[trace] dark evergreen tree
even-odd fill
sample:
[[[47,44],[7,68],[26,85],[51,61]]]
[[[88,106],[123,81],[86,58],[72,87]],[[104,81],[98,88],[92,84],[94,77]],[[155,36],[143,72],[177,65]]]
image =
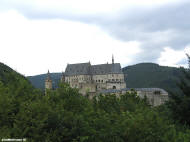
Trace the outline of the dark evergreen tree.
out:
[[[190,57],[187,53],[188,62],[189,66],[187,69],[183,68],[181,68],[181,70],[183,73],[183,75],[180,80],[180,84],[179,82],[178,85],[181,91],[181,93],[171,93],[171,97],[169,103],[168,101],[168,105],[171,110],[174,120],[178,121],[179,123],[184,124],[190,126]]]

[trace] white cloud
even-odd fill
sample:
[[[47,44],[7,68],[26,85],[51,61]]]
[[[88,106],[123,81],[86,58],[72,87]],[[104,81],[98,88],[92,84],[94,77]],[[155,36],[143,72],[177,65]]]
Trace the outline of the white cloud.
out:
[[[7,11],[9,12],[0,13],[0,40],[1,38],[0,47],[0,61],[3,62],[17,70],[19,72],[26,75],[33,75],[43,73],[45,73],[49,68],[51,72],[57,72],[64,71],[67,63],[87,62],[90,60],[92,64],[106,63],[107,61],[111,61],[111,57],[113,53],[115,56],[115,61],[119,62],[123,65],[130,63],[130,57],[139,52],[140,52],[139,43],[135,41],[128,42],[124,42],[114,39],[104,32],[101,29],[94,25],[89,25],[82,23],[56,19],[54,20],[31,20],[27,19],[20,14],[16,11]]]
[[[159,59],[158,58],[158,62],[160,65],[167,66],[175,66],[173,67],[187,66],[187,64],[179,64],[181,61],[186,60],[187,60],[186,55],[186,53],[189,53],[186,51],[190,51],[190,48],[188,47],[187,47],[183,50],[175,50],[169,47],[165,47],[163,52],[161,52],[161,55]]]

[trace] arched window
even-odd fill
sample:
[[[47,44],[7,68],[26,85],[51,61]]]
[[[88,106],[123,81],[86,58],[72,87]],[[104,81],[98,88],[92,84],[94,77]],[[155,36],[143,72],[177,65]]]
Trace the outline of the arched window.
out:
[[[116,89],[116,86],[113,86],[113,89]]]

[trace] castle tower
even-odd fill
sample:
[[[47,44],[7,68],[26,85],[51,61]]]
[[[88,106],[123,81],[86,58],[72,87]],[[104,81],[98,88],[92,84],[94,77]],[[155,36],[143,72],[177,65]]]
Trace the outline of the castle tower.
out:
[[[114,64],[114,57],[112,53],[112,64]]]
[[[61,82],[64,83],[65,81],[65,75],[62,71]]]
[[[47,77],[45,81],[45,90],[49,89],[50,91],[52,88],[52,82],[49,71],[48,69]]]

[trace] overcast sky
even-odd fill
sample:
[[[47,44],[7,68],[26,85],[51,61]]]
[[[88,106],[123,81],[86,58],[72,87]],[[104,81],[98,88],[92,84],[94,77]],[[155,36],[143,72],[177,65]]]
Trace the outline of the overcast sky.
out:
[[[64,71],[67,64],[86,62],[91,62],[91,64],[101,64],[111,62],[112,53],[115,58],[115,62],[121,63],[122,67],[144,62],[152,62],[167,66],[174,66],[178,67],[187,65],[187,61],[185,53],[190,53],[190,0],[100,0],[0,0],[0,61],[8,65],[25,76],[46,73],[48,69],[52,72],[59,72]]]

